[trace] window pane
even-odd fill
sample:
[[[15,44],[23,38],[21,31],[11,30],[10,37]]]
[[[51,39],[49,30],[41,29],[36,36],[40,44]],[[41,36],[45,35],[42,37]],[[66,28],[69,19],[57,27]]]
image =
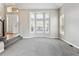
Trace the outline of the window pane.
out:
[[[43,18],[43,13],[37,13],[36,16],[36,32],[39,33],[43,33],[44,31]]]
[[[45,19],[49,19],[49,13],[45,13]]]
[[[35,13],[30,13],[30,17],[31,19],[35,19]]]
[[[36,16],[37,19],[43,19],[43,14],[41,13],[37,13]]]
[[[30,13],[30,31],[31,33],[35,32],[35,13]]]

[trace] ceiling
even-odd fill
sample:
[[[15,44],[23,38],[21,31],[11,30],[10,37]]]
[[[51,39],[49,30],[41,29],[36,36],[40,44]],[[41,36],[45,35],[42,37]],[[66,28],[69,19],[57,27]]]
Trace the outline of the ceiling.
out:
[[[60,8],[63,5],[63,3],[16,3],[16,4],[14,4],[15,5],[20,9],[57,9]],[[11,5],[11,4],[6,4],[6,5]],[[13,4],[12,5],[13,5]]]

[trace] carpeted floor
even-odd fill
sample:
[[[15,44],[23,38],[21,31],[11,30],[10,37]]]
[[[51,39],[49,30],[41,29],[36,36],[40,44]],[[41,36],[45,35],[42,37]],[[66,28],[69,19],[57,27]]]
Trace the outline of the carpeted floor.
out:
[[[68,46],[70,45],[64,42],[59,39],[55,39],[43,38],[34,38],[26,39],[28,38],[23,38],[23,39],[16,42],[10,46],[6,48],[4,52],[0,54],[2,56],[78,56],[79,54],[79,50],[74,47]]]

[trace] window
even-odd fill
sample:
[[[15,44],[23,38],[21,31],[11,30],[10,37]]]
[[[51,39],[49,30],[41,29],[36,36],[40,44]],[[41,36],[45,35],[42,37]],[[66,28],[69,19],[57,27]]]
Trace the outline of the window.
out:
[[[30,32],[33,33],[49,33],[49,23],[50,17],[49,16],[49,12],[30,12],[30,18],[29,16],[30,22]]]
[[[35,32],[35,13],[30,13],[30,32],[33,33]]]
[[[10,13],[14,12],[18,12],[18,8],[14,5],[12,6],[7,6],[7,12]]]
[[[44,31],[44,27],[43,22],[44,24],[43,20],[44,18],[43,17],[43,13],[37,13],[36,16],[36,33],[43,33]]]

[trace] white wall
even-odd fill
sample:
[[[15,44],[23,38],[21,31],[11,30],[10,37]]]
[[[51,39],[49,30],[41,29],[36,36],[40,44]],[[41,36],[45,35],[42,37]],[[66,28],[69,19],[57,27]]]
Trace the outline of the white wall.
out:
[[[46,35],[47,34],[40,34],[42,35],[38,34],[31,34],[29,30],[29,14],[28,16],[29,12],[28,10],[21,9],[19,14],[20,18],[20,31],[21,35],[25,38],[32,37],[42,37],[40,36],[44,37],[57,38],[58,36],[58,10],[52,10],[51,12],[50,25],[50,34]]]
[[[73,44],[74,44],[74,45],[79,47],[79,4],[75,3],[77,4],[66,4],[64,5],[65,9],[65,33],[64,40],[65,40]]]

